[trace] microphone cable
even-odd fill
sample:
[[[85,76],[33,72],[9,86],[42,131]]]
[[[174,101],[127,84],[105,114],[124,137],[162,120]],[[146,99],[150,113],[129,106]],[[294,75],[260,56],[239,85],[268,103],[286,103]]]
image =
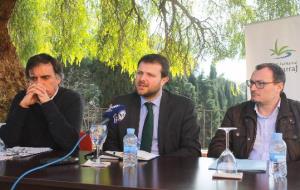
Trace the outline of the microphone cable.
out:
[[[11,188],[11,190],[15,190],[17,185],[25,176],[34,172],[42,169],[47,167],[51,165],[59,162],[69,157],[76,149],[76,148],[79,144],[89,133],[89,131],[88,131],[81,137],[80,138],[75,145],[71,150],[71,151],[64,156],[48,163],[44,164],[40,166],[38,166],[29,170],[25,172],[17,178],[17,179],[14,183]]]
[[[79,144],[90,132],[90,130],[88,130],[77,142],[71,151],[64,156],[48,163],[38,166],[27,171],[20,175],[14,183],[11,188],[11,190],[15,190],[16,187],[19,182],[27,175],[34,172],[47,167],[51,165],[55,164],[69,157],[76,149],[76,148]],[[125,107],[124,105],[115,105],[111,107],[105,112],[104,112],[103,116],[105,119],[100,123],[102,124],[107,123],[110,119],[114,119],[114,124],[118,122],[119,121],[123,120],[126,114]]]

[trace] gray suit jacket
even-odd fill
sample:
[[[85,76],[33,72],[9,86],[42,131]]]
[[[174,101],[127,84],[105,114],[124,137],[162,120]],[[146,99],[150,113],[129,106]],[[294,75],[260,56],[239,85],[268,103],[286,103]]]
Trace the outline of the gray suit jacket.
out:
[[[201,146],[199,140],[200,128],[197,124],[197,117],[195,111],[193,102],[189,99],[182,96],[176,95],[164,90],[162,96],[159,114],[158,129],[158,146],[160,155],[187,156],[201,156]],[[125,136],[127,128],[135,128],[135,134],[138,134],[139,127],[140,107],[141,106],[140,97],[137,93],[133,93],[127,95],[116,97],[112,103],[113,105],[118,104],[123,104],[126,108],[126,117],[116,126],[111,126],[109,123],[108,130],[108,135],[104,146],[104,150],[123,151],[123,137]]]

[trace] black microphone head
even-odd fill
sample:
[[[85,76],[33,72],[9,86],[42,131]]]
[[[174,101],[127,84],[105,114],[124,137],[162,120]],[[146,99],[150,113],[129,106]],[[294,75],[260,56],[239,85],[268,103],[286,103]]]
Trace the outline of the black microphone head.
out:
[[[116,124],[123,120],[125,118],[126,114],[125,106],[123,105],[117,105],[119,104],[111,106],[108,110],[106,110],[103,114],[103,118],[109,119],[114,124]]]

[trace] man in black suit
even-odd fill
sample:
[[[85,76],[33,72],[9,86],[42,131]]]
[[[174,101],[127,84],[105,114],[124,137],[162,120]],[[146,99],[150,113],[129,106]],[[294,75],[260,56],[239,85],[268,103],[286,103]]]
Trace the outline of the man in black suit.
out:
[[[166,58],[158,54],[150,54],[142,57],[139,61],[135,81],[135,85],[136,91],[130,94],[117,97],[112,102],[112,104],[122,104],[126,106],[126,117],[116,126],[109,126],[108,135],[104,146],[104,150],[123,151],[123,138],[126,134],[126,128],[135,128],[135,132],[141,145],[141,149],[156,154],[162,155],[185,156],[201,156],[201,146],[199,140],[200,127],[197,124],[197,119],[193,102],[189,99],[182,96],[176,95],[162,89],[169,79],[169,63]]]

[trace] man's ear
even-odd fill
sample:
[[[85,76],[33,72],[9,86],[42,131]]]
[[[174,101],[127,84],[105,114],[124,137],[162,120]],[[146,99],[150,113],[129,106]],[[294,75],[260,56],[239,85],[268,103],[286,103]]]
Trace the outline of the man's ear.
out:
[[[283,82],[279,82],[281,83],[278,83],[278,87],[280,92],[282,92],[284,88],[284,86]]]
[[[164,85],[169,81],[169,77],[167,76],[165,77],[163,77],[162,80],[162,85]]]
[[[62,82],[62,77],[60,75],[56,74],[55,75],[57,80],[59,81],[58,84],[59,86]]]

